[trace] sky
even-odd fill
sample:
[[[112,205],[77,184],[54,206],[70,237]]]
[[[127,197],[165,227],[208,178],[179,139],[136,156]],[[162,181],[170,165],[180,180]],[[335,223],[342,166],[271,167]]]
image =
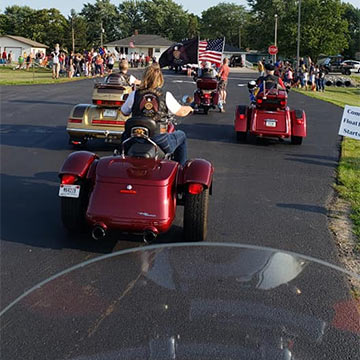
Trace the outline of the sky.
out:
[[[26,5],[36,9],[47,8],[57,8],[66,16],[70,14],[70,11],[73,7],[78,13],[82,8],[84,3],[95,3],[95,0],[1,0],[0,5],[1,13],[8,6],[15,5],[24,6]],[[184,9],[196,14],[200,16],[202,11],[221,2],[232,2],[243,5],[247,4],[247,0],[179,0],[173,0],[177,3],[183,5]],[[117,6],[122,0],[111,0],[111,2]],[[354,0],[359,2],[360,0]]]
[[[70,14],[70,11],[73,7],[78,13],[82,8],[84,3],[95,3],[95,0],[86,0],[88,1],[80,0],[1,0],[0,9],[2,13],[7,6],[15,5],[24,6],[26,5],[36,9],[49,8],[57,8],[66,16]],[[174,0],[179,4],[183,5],[184,9],[197,15],[201,15],[202,11],[221,2],[232,2],[236,3],[240,5],[247,5],[247,0]],[[348,2],[352,4],[359,9],[360,5],[360,0],[347,0],[343,2]],[[112,3],[116,5],[120,4],[120,0],[111,0]]]

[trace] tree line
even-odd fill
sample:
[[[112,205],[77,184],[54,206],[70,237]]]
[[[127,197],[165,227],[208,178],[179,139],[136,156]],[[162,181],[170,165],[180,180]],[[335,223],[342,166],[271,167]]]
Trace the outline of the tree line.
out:
[[[26,37],[53,47],[57,43],[71,52],[74,37],[75,51],[79,51],[100,45],[101,33],[104,43],[131,36],[137,29],[139,33],[160,35],[174,41],[178,41],[196,36],[203,38],[213,38],[225,36],[227,44],[247,49],[256,49],[264,52],[274,41],[275,14],[277,17],[279,54],[285,57],[293,57],[296,53],[298,10],[298,0],[247,0],[249,8],[233,3],[220,3],[205,10],[198,16],[184,10],[182,6],[171,0],[124,0],[117,6],[106,0],[96,0],[95,4],[86,3],[78,14],[73,9],[67,18],[58,10],[53,8],[37,10],[26,6],[8,6],[0,16],[0,34],[16,35]],[[360,51],[360,10],[348,3],[343,3],[339,0],[302,0],[301,23],[301,55],[309,56],[315,59],[321,54],[336,54],[341,53],[347,57],[355,57],[355,52]]]

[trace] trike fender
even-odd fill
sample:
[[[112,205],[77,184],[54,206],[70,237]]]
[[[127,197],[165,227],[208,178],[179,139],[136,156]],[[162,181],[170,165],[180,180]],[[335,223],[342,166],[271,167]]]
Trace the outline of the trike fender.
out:
[[[180,183],[182,185],[184,185],[192,183],[196,183],[204,185],[207,189],[211,187],[214,169],[211,163],[203,159],[193,159],[187,161],[182,171]]]
[[[244,105],[239,105],[236,107],[235,114],[235,122],[234,120],[235,126],[235,131],[240,132],[247,132],[248,128],[248,120],[249,114],[250,112],[248,107]]]
[[[306,137],[307,133],[306,115],[304,111],[302,110],[293,110],[292,109],[291,114],[292,136],[302,137]]]
[[[64,163],[59,173],[59,177],[65,174],[72,175],[82,178],[86,176],[89,169],[93,162],[97,159],[97,155],[91,152],[85,151],[78,151],[70,154]]]

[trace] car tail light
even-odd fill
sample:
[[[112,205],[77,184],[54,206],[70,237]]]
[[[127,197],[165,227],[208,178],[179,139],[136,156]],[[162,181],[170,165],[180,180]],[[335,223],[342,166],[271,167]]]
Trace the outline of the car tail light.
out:
[[[240,114],[239,117],[239,119],[244,120],[245,118],[245,114]]]
[[[260,104],[264,103],[263,102],[263,100],[259,98],[258,100],[257,98],[257,103]]]
[[[189,185],[188,190],[189,193],[194,195],[199,194],[203,191],[203,187],[204,188],[202,184],[194,183],[193,183]]]
[[[61,179],[61,184],[65,184],[70,185],[75,183],[77,179],[77,177],[73,175],[63,175]]]
[[[78,119],[70,118],[68,120],[69,123],[82,123],[82,119]]]

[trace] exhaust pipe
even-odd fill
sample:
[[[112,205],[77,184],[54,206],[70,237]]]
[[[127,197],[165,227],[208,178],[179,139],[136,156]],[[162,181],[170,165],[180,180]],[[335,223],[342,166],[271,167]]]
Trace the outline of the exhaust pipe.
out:
[[[143,240],[145,244],[150,244],[156,240],[158,234],[158,230],[156,228],[153,228],[145,230],[143,236]]]
[[[92,238],[97,241],[100,240],[104,239],[106,235],[106,230],[103,226],[99,225],[97,225],[93,228],[92,233]]]

